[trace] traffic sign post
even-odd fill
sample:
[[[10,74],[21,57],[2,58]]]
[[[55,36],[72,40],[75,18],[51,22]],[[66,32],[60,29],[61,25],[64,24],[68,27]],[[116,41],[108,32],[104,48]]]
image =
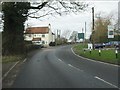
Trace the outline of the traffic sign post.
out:
[[[108,25],[108,38],[114,38],[114,26],[112,25]]]

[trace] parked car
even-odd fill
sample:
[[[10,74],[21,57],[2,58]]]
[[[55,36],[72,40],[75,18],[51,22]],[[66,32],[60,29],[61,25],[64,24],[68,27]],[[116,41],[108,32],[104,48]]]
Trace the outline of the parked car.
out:
[[[120,43],[120,41],[111,41],[107,43],[105,43],[105,46],[118,47],[119,47]]]
[[[51,42],[50,41],[49,46],[55,46],[55,42]]]
[[[94,44],[94,48],[97,49],[105,47],[105,45],[103,44]]]

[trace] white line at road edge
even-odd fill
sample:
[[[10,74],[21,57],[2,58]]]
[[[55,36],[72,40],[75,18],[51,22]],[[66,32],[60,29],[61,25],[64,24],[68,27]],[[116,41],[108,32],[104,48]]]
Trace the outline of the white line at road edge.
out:
[[[75,53],[71,47],[71,52],[72,50],[73,54],[81,58],[94,62],[96,62],[104,64],[113,66],[120,67],[120,66],[116,65],[103,62],[99,61],[97,61],[83,57],[76,54]]]
[[[28,59],[25,58],[23,62],[23,63]]]
[[[117,86],[110,83],[96,76],[93,78],[95,78],[108,84],[116,88],[119,88]]]
[[[4,75],[3,74],[2,81],[9,73],[20,61],[16,62]]]

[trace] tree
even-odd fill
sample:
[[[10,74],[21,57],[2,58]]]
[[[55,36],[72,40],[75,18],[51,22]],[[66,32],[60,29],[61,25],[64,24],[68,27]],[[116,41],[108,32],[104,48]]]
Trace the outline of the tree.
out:
[[[110,22],[111,19],[111,15],[110,17],[106,16],[108,17],[101,17],[101,15],[100,17],[101,13],[98,14],[99,17],[95,20],[95,24],[94,29],[95,31],[92,33],[91,38],[93,42],[94,40],[94,43],[103,43],[108,41],[107,36],[107,35],[108,29],[107,31],[107,26],[111,24],[111,20]]]
[[[3,16],[4,24],[3,38],[2,42],[3,40],[3,53],[6,52],[4,53],[10,54],[19,53],[23,53],[24,51],[24,40],[23,35],[24,27],[23,23],[26,21],[27,17],[25,16],[23,16],[23,14],[27,14],[28,12],[28,10],[24,8],[30,6],[30,3],[26,2],[4,2],[2,5],[2,10],[4,14]]]
[[[32,3],[26,2],[3,2],[2,5],[3,17],[4,23],[3,40],[3,50],[11,54],[22,53],[24,52],[24,40],[23,36],[24,26],[24,22],[26,21],[27,17],[35,18],[39,18],[43,17],[47,15],[59,14],[60,15],[64,14],[68,14],[72,12],[76,13],[79,12],[84,11],[88,5],[84,3],[76,1],[71,2],[68,0],[69,1],[59,0],[55,0],[57,1],[51,0],[44,0],[44,1]],[[43,11],[42,15],[39,15],[39,17],[36,13],[40,11]],[[34,15],[35,13],[37,15]]]
[[[69,13],[74,13],[76,14],[82,11],[85,11],[88,6],[88,4],[75,0],[76,1],[64,0],[43,0],[43,3],[42,1],[40,2],[35,2],[31,3],[31,6],[27,8],[30,9],[31,12],[28,13],[27,16],[33,18],[39,18],[43,17],[47,15],[51,15],[53,16],[57,15],[57,14],[61,16],[62,15],[71,14]]]
[[[70,30],[65,30],[64,32],[63,30],[62,36],[67,39],[68,38],[70,34]]]

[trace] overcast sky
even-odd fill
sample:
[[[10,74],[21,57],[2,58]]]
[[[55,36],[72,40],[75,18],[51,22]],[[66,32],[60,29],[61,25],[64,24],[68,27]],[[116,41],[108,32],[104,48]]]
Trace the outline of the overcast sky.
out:
[[[38,19],[31,19],[29,18],[27,22],[29,25],[33,26],[38,25],[42,22],[46,22],[51,24],[51,26],[52,30],[55,34],[57,29],[60,30],[61,30],[61,32],[62,36],[64,32],[69,30],[69,31],[73,32],[71,31],[75,31],[82,32],[82,28],[83,28],[86,26],[84,25],[86,21],[87,25],[86,27],[87,29],[87,33],[86,38],[90,38],[89,37],[91,33],[92,13],[91,7],[93,7],[94,5],[95,13],[102,12],[104,12],[101,14],[105,15],[114,14],[114,18],[115,16],[117,20],[118,3],[119,0],[111,1],[113,0],[109,1],[99,1],[101,0],[97,1],[99,0],[95,1],[91,1],[87,0],[89,1],[85,1],[90,4],[90,5],[87,11],[83,13],[80,13],[77,15],[72,14],[64,16],[60,16],[52,17],[52,16],[48,18],[49,17],[46,17]]]

